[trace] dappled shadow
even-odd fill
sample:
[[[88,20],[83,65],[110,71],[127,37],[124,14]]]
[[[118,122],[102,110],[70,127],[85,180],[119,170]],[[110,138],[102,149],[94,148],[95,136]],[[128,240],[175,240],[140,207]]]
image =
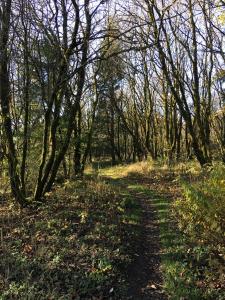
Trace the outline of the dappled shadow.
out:
[[[120,276],[117,269],[126,263],[125,247],[123,247],[125,232],[137,230],[135,225],[131,224],[123,225],[122,216],[118,211],[119,198],[107,186],[103,186],[98,182],[90,189],[89,183],[80,181],[78,186],[65,185],[65,188],[50,194],[46,205],[34,210],[27,208],[17,212],[6,207],[5,215],[0,215],[0,228],[3,228],[3,240],[0,245],[0,290],[5,299],[41,299],[90,299],[104,297],[108,299],[109,295],[114,299],[118,299],[114,292],[109,293],[111,288],[121,295]],[[8,220],[14,220],[10,224]],[[5,297],[7,292],[9,296]]]
[[[127,273],[127,278],[129,285],[127,299],[152,299],[156,300],[158,299],[162,300],[167,298],[163,290],[163,282],[162,275],[160,270],[161,252],[160,240],[159,219],[157,214],[157,210],[167,208],[166,203],[161,203],[161,196],[154,191],[144,185],[143,182],[149,182],[149,178],[132,173],[128,177],[118,178],[103,177],[102,180],[113,186],[120,187],[121,191],[126,192],[140,205],[142,212],[140,223],[139,234],[133,242],[132,240],[133,262],[128,267],[126,271]]]

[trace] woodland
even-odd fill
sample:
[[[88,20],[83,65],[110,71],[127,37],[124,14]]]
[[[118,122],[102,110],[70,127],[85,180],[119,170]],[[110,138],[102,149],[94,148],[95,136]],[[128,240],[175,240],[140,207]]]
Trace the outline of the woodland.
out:
[[[0,300],[13,299],[91,299],[135,299],[169,299],[178,300],[225,299],[225,76],[225,1],[218,0],[0,0]]]

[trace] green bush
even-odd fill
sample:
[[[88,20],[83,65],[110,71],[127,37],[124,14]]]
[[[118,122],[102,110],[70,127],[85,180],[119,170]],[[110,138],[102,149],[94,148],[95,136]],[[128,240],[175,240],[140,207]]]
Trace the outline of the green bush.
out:
[[[225,167],[221,165],[216,165],[214,169],[206,176],[194,183],[183,182],[183,191],[184,199],[180,199],[175,202],[175,211],[178,216],[178,224],[180,228],[184,232],[194,241],[200,244],[210,244],[217,250],[224,245],[225,239],[224,231],[225,227]]]
[[[217,289],[221,293],[224,289],[224,276],[225,270],[224,266],[225,258],[225,175],[225,166],[217,164],[212,170],[204,170],[197,180],[188,181],[182,181],[183,193],[183,198],[176,200],[173,207],[177,220],[178,226],[185,238],[187,247],[186,256],[185,260],[187,260],[194,274],[197,274],[196,284],[202,287],[208,295],[205,299],[209,299]]]

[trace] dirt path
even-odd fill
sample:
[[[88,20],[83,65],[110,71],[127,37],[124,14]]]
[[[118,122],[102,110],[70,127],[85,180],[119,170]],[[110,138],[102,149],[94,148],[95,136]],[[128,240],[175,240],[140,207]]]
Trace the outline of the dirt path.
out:
[[[160,243],[160,229],[159,214],[165,213],[168,209],[168,199],[171,200],[179,194],[179,189],[177,185],[174,181],[175,177],[175,174],[167,171],[163,172],[152,171],[150,176],[145,177],[137,173],[125,177],[114,179],[108,177],[110,183],[120,186],[121,190],[127,192],[140,203],[142,210],[141,230],[140,231],[139,238],[134,241],[135,245],[134,261],[130,265],[127,270],[127,281],[129,285],[128,291],[127,300],[166,300],[168,297],[163,289],[163,276],[160,268],[161,264],[161,255],[162,251]]]
[[[160,248],[159,225],[157,222],[157,213],[155,210],[153,197],[144,193],[145,192],[132,191],[132,195],[141,205],[143,212],[141,235],[138,242],[137,252],[134,257],[136,257],[134,261],[130,266],[128,270],[128,283],[129,281],[128,299],[141,300],[141,299],[145,300],[150,299],[158,300],[158,299],[162,300],[167,298],[163,291],[162,286],[162,275],[160,269]]]

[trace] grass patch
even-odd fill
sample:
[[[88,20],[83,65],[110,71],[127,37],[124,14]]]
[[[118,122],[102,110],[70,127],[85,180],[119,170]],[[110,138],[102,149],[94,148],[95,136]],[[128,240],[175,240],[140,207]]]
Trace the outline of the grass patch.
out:
[[[149,173],[154,165],[152,161],[147,161],[139,162],[131,164],[120,164],[113,166],[107,161],[97,163],[93,163],[92,166],[88,166],[86,170],[86,173],[91,174],[97,174],[97,176],[108,177],[112,179],[119,179],[126,178],[130,175],[135,174],[145,175]]]
[[[185,255],[185,241],[184,237],[177,229],[172,218],[171,209],[171,203],[169,199],[163,197],[159,197],[155,196],[154,204],[156,207],[158,215],[158,219],[160,230],[160,239],[162,248],[161,253],[162,261],[161,266],[164,278],[164,287],[168,295],[170,295],[174,300],[185,299],[203,299],[201,291],[195,287],[194,283],[196,279],[194,275],[188,267],[188,264]]]

